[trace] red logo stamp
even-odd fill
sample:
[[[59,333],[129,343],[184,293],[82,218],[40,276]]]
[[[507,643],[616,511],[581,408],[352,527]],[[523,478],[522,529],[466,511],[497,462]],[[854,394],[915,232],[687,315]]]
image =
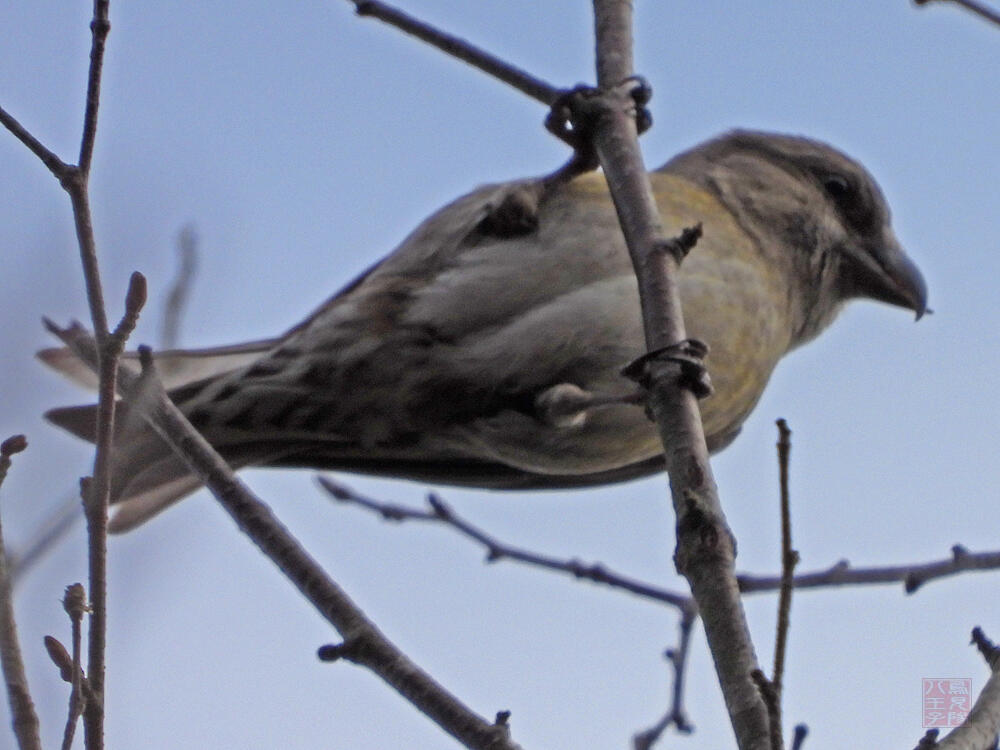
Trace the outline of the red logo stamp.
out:
[[[942,727],[954,727],[960,725],[966,718],[972,706],[971,689],[971,679],[961,678],[922,678],[922,724],[923,728]]]

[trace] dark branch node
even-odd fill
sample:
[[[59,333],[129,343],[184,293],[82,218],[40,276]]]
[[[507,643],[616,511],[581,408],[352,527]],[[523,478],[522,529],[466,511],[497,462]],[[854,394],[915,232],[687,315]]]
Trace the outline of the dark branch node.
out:
[[[937,738],[939,734],[939,730],[935,728],[927,730],[924,736],[920,740],[914,750],[931,750],[937,746]]]
[[[346,642],[339,644],[327,644],[322,646],[317,649],[317,656],[320,661],[329,662],[333,662],[346,657],[348,648]]]
[[[99,19],[95,18],[90,25],[91,32],[96,36],[106,36],[109,34],[111,27],[110,21],[106,19]]]
[[[8,457],[25,450],[28,444],[26,438],[23,434],[20,434],[9,437],[0,444],[0,456]]]
[[[978,626],[972,629],[971,642],[975,644],[977,648],[989,665],[991,669],[995,671],[1000,660],[1000,650],[985,634],[981,628]]]
[[[496,713],[494,724],[496,726],[509,727],[509,720],[511,716],[511,710],[501,710]]]
[[[701,222],[691,227],[684,228],[679,236],[670,239],[660,243],[657,248],[658,252],[668,253],[673,256],[678,264],[682,262],[690,252],[696,245],[703,233]]]
[[[675,555],[675,568],[683,575],[688,568],[689,561],[696,560],[703,562],[718,555],[723,538],[728,538],[735,556],[736,542],[724,524],[720,524],[717,518],[707,512],[696,497],[689,495],[685,498],[684,508],[678,512],[677,531],[678,546]]]
[[[793,737],[791,746],[791,750],[801,750],[801,749],[808,734],[808,727],[804,724],[799,724],[794,727],[793,733]]]

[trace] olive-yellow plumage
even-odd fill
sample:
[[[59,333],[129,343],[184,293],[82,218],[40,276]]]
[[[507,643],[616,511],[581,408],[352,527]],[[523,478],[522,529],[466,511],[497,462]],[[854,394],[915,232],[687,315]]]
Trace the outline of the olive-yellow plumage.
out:
[[[628,479],[662,469],[661,443],[620,368],[645,351],[636,282],[603,176],[595,172],[554,187],[532,180],[483,187],[442,208],[422,224],[393,252],[281,338],[214,350],[162,353],[160,366],[176,404],[233,465],[304,466],[404,477],[428,482],[511,489],[584,486]],[[894,239],[884,198],[863,167],[827,145],[803,138],[737,130],[682,154],[650,175],[664,224],[674,231],[700,223],[704,234],[681,266],[680,289],[688,334],[710,344],[707,366],[716,392],[700,403],[706,434],[713,451],[727,445],[757,402],[777,362],[786,352],[818,335],[852,297],[868,297],[925,312],[925,282]],[[199,486],[151,429],[131,417],[125,404],[118,434],[113,483],[114,500],[124,502],[114,524],[130,528]],[[85,438],[94,436],[92,406],[50,411],[52,421]],[[42,359],[71,374],[80,371],[65,350],[48,350]],[[583,406],[557,418],[551,406],[578,402]]]

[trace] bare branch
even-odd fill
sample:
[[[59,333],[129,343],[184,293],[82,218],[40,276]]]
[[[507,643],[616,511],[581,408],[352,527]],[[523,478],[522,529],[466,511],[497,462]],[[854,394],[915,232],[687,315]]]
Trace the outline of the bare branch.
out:
[[[95,699],[87,702],[84,719],[87,745],[90,750],[103,749],[103,722],[104,656],[106,637],[106,560],[107,508],[110,485],[110,458],[114,419],[117,361],[125,335],[110,337],[100,276],[88,194],[88,181],[96,135],[105,42],[110,29],[109,0],[95,0],[91,26],[92,38],[85,110],[78,166],[66,165],[4,110],[0,110],[0,122],[34,153],[57,178],[70,196],[92,322],[99,347],[98,351],[100,380],[95,458],[93,481],[87,482],[84,500],[88,531],[88,562],[93,611],[89,633],[88,664],[91,675],[90,683]],[[131,327],[124,321],[121,330]],[[133,310],[137,316],[140,305]]]
[[[1,526],[0,527],[0,660],[13,722],[14,731],[20,750],[40,750],[41,746],[38,720],[28,685],[14,616],[11,580]],[[4,479],[11,464],[11,456],[24,450],[27,445],[24,435],[17,435],[7,439],[0,444],[0,485]]]
[[[688,734],[694,731],[694,727],[690,722],[683,706],[684,680],[690,646],[690,638],[697,616],[693,607],[684,612],[680,622],[680,634],[678,646],[665,652],[665,656],[670,663],[673,671],[672,698],[670,707],[666,714],[652,727],[633,736],[633,750],[650,750],[665,730],[674,725],[679,733]]]
[[[562,560],[508,545],[461,518],[451,510],[442,518],[436,512],[382,501],[357,493],[353,488],[326,476],[317,478],[324,489],[340,501],[352,503],[375,513],[390,521],[408,520],[443,523],[481,544],[487,551],[489,561],[507,558],[604,584],[675,606],[685,606],[690,600],[680,593],[664,589],[610,570],[602,564],[582,564],[576,560]],[[908,593],[912,593],[924,582],[938,578],[976,570],[986,571],[1000,569],[1000,552],[971,553],[957,545],[951,558],[937,562],[896,566],[851,568],[846,560],[823,570],[796,575],[792,579],[793,588],[798,589],[877,584],[906,583]],[[780,591],[784,575],[757,575],[743,573],[736,576],[742,594],[753,594]],[[466,527],[475,531],[467,534]],[[462,524],[452,523],[455,518]]]
[[[1000,26],[1000,12],[997,11],[976,0],[914,0],[915,4],[919,6],[928,5],[934,2],[940,2],[949,1],[954,3],[990,22]]]
[[[397,28],[485,72],[544,104],[551,105],[562,92],[554,87],[518,68],[472,45],[461,38],[447,34],[392,7],[376,0],[351,0],[356,7],[356,11],[359,16],[376,18]]]
[[[798,589],[867,584],[903,583],[907,593],[912,593],[928,581],[972,570],[995,570],[1000,568],[1000,552],[969,553],[963,546],[957,545],[952,548],[952,557],[942,561],[895,566],[851,568],[847,560],[843,560],[824,570],[796,575],[794,579],[794,587]],[[737,577],[740,589],[745,594],[776,590],[782,584],[779,576],[757,576],[750,574],[741,574]]]
[[[789,480],[789,458],[791,447],[790,437],[791,432],[783,418],[776,421],[780,433],[777,445],[779,461],[782,547],[782,572],[780,585],[773,674],[771,680],[776,695],[778,726],[771,729],[780,733],[780,712],[782,693],[782,685],[789,627],[792,595],[794,584],[794,570],[799,560],[798,553],[792,548],[791,535]]]
[[[704,622],[706,633],[739,747],[743,750],[770,747],[768,711],[749,675],[758,667],[734,574],[735,551],[711,471],[696,398],[700,379],[691,373],[699,367],[698,347],[683,346],[687,338],[676,284],[681,255],[665,236],[637,142],[637,113],[648,98],[649,90],[632,79],[631,3],[618,0],[594,0],[598,83],[605,96],[596,99],[593,120],[594,144],[607,180],[638,279],[647,349],[641,383],[649,389],[649,405],[660,429],[677,520],[677,568],[689,581]]]
[[[142,409],[144,418],[209,489],[246,535],[272,560],[344,639],[342,644],[332,649],[336,658],[344,658],[370,669],[447,732],[469,747],[493,750],[514,750],[518,746],[509,739],[509,730],[505,724],[490,723],[470,710],[401,652],[326,573],[271,512],[233,472],[207,441],[194,429],[167,395],[155,374],[151,350],[139,347],[143,371],[139,376],[127,368],[120,369],[118,384],[125,398],[132,398],[133,405]],[[94,367],[97,363],[97,344],[78,324],[62,330],[48,322],[50,329],[85,362]],[[331,649],[324,649],[320,655],[330,655]]]
[[[977,627],[972,630],[972,641],[983,655],[992,673],[964,722],[939,742],[929,746],[939,750],[978,750],[995,747],[1000,726],[1000,650],[987,638],[981,628]]]
[[[96,135],[104,52],[106,40],[110,31],[109,8],[109,0],[95,0],[93,18],[91,22],[92,42],[89,67],[83,131],[78,168],[85,178],[89,175]]]
[[[70,681],[72,686],[69,701],[69,708],[63,736],[62,750],[70,750],[72,746],[77,722],[84,708],[86,701],[83,685],[83,670],[81,661],[82,641],[82,622],[84,614],[89,611],[84,588],[81,584],[77,583],[67,587],[63,599],[64,608],[71,620],[72,652],[70,671]]]
[[[351,488],[328,477],[318,476],[319,484],[338,501],[350,503],[379,514],[384,520],[395,521],[412,520],[444,524],[481,545],[487,552],[486,561],[490,563],[507,559],[513,560],[544,569],[569,574],[575,578],[605,585],[677,607],[684,612],[695,610],[691,597],[630,578],[610,570],[601,564],[586,564],[574,559],[561,559],[529,551],[506,544],[459,516],[435,494],[428,495],[429,511],[384,502],[362,495]]]
[[[65,163],[54,153],[47,148],[39,141],[11,115],[0,106],[0,124],[2,124],[34,154],[38,157],[54,176],[61,181],[74,167]]]
[[[106,331],[98,349],[99,392],[95,468],[92,479],[80,482],[88,534],[88,576],[91,601],[91,615],[88,631],[88,668],[91,699],[86,702],[84,713],[85,738],[89,750],[101,750],[103,746],[105,661],[107,626],[107,551],[108,513],[111,482],[111,466],[119,359],[127,338],[133,330],[146,297],[144,276],[133,272],[126,296],[125,314],[112,334]],[[92,261],[93,285],[99,292],[100,286],[93,233],[79,235],[86,269]],[[90,219],[86,185],[80,193],[71,193],[78,225],[85,221],[89,229]],[[98,309],[95,298],[91,298],[94,315]],[[86,214],[80,212],[79,200],[86,208]]]
[[[783,750],[783,737],[781,731],[781,715],[780,696],[773,681],[769,680],[761,669],[755,669],[751,674],[752,679],[757,687],[767,708],[771,730],[770,745],[770,750]]]

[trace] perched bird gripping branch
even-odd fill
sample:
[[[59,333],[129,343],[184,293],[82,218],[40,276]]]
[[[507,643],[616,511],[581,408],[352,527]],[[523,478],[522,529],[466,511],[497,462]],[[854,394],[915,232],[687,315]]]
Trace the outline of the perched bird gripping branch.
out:
[[[568,488],[618,482],[663,470],[661,439],[621,367],[645,352],[636,282],[603,175],[592,172],[558,185],[535,179],[482,187],[444,207],[417,227],[397,248],[282,337],[216,349],[163,352],[156,357],[172,399],[232,466],[311,467],[494,489]],[[896,241],[883,195],[863,166],[825,144],[799,137],[736,130],[683,153],[649,175],[665,225],[675,231],[700,224],[703,236],[682,264],[679,281],[687,332],[711,347],[707,363],[715,393],[700,404],[710,449],[719,450],[733,439],[760,396],[780,357],[819,334],[850,298],[868,298],[910,309],[918,318],[926,311],[926,283]],[[124,403],[121,407],[113,461],[112,500],[122,504],[111,525],[119,531],[137,525],[200,485],[176,456]],[[95,408],[83,406],[54,409],[47,418],[78,436],[94,440]],[[81,380],[84,367],[65,349],[42,351],[43,361]]]

